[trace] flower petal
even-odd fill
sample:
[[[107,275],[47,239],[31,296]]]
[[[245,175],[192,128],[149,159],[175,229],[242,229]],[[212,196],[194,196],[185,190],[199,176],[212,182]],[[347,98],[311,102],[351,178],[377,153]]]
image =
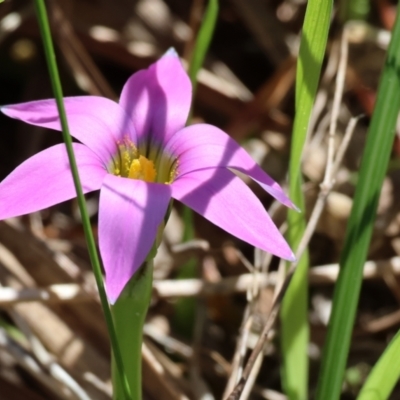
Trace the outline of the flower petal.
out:
[[[283,204],[292,208],[296,208],[277,183],[267,174],[262,169],[241,146],[224,132],[216,127],[206,124],[197,124],[185,128],[175,134],[166,145],[165,152],[172,154],[179,159],[178,170],[178,176],[182,176],[190,172],[206,168],[228,167],[248,175],[272,196]]]
[[[0,220],[37,211],[67,200],[76,197],[76,194],[65,146],[64,144],[59,144],[38,153],[21,164],[7,177],[0,184]],[[102,166],[98,157],[89,149],[83,145],[75,143],[74,148],[76,159],[84,193],[100,189],[102,181],[107,173]]]
[[[171,189],[168,185],[149,183],[143,181],[118,177],[113,175],[106,175],[100,194],[99,219],[99,244],[106,275],[106,288],[108,297],[111,303],[115,302],[129,280],[145,260],[152,247],[157,233],[157,229],[164,217],[171,197]]]
[[[140,141],[143,139],[148,140],[151,134],[151,140],[157,144],[165,143],[172,134],[184,127],[190,110],[192,91],[190,81],[175,50],[170,49],[164,56],[145,70],[140,71],[129,78],[122,91],[120,99],[120,104],[132,118]]]
[[[258,199],[243,181],[228,170],[219,169],[207,169],[195,171],[182,176],[172,183],[172,197],[182,202],[224,230],[256,247],[288,260],[294,260],[294,255],[283,237]]]
[[[112,156],[114,156],[117,150],[116,142],[124,135],[129,136],[135,144],[136,142],[136,135],[133,124],[130,118],[123,109],[115,102],[106,98],[95,96],[81,96],[77,97],[70,97],[64,98],[64,103],[71,135],[87,146],[102,158],[104,163],[109,163]],[[8,116],[35,125],[57,130],[61,130],[61,127],[56,103],[54,99],[48,99],[1,107],[1,111]]]

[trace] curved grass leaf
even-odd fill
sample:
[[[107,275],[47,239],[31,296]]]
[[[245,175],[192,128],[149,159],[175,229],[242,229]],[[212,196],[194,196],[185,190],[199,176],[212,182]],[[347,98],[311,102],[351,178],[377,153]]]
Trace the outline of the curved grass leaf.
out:
[[[381,188],[387,169],[394,138],[396,122],[400,107],[400,21],[397,14],[396,21],[378,91],[375,108],[367,135],[366,147],[363,155],[352,209],[347,228],[344,247],[340,262],[340,271],[334,294],[332,313],[323,354],[321,370],[317,390],[317,400],[335,400],[339,398],[347,359],[362,280],[363,265],[366,259],[370,242]]]
[[[207,8],[204,15],[203,22],[199,30],[196,41],[191,62],[189,68],[189,76],[191,80],[194,95],[197,84],[197,74],[203,64],[205,56],[209,47],[215,28],[216,23],[219,9],[218,0],[209,0]]]
[[[400,377],[400,330],[391,341],[382,355],[370,373],[357,398],[357,400],[383,400],[388,399],[395,385],[398,381]]]
[[[290,187],[289,193],[292,200],[300,209],[304,211],[304,199],[302,191],[301,159],[311,113],[315,98],[325,51],[332,9],[332,0],[308,0],[297,66],[296,81],[295,108],[296,112],[293,131],[289,171]],[[282,304],[281,313],[282,326],[281,331],[281,344],[283,355],[283,382],[285,390],[291,400],[306,400],[308,383],[308,357],[307,353],[309,337],[308,318],[308,286],[307,275],[309,263],[307,251],[300,260]],[[305,230],[305,215],[289,210],[288,215],[288,239],[292,249],[296,250]]]

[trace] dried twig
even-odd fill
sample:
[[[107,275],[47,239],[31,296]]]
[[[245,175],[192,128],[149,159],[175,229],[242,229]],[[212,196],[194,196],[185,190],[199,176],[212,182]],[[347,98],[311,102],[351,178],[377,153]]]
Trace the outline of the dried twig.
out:
[[[57,34],[56,38],[64,56],[69,64],[77,82],[83,89],[94,95],[101,95],[115,100],[117,96],[83,45],[74,31],[72,25],[67,18],[58,2],[52,1],[51,3],[52,15]]]
[[[17,362],[22,367],[28,372],[53,394],[62,399],[72,399],[72,393],[67,389],[64,390],[60,383],[55,380],[44,372],[32,355],[10,337],[4,329],[0,327],[0,347],[5,349]]]
[[[336,124],[340,102],[342,97],[344,84],[344,76],[347,63],[347,45],[348,47],[346,32],[344,32],[342,37],[341,56],[341,60],[339,64],[339,70],[336,79],[336,88],[328,141],[328,155],[324,179],[321,185],[321,189],[320,194],[305,232],[296,252],[297,260],[300,259],[315,229],[316,225],[324,207],[326,200],[332,188],[334,181],[333,175],[334,167],[334,136],[336,129]],[[296,269],[298,261],[295,261],[291,265],[280,291],[276,297],[272,307],[271,312],[266,322],[258,341],[251,354],[244,370],[242,377],[227,400],[238,400],[244,388],[254,366],[264,346],[268,334],[274,323],[279,311],[282,300]]]
[[[223,278],[218,283],[206,282],[200,279],[166,280],[158,281],[154,281],[154,290],[157,297],[166,299],[171,298],[201,296],[208,296],[217,294],[224,295],[230,295],[236,293],[244,293],[252,287],[254,278],[252,274],[243,274],[236,277]],[[8,287],[0,287],[0,306],[7,306],[22,302],[40,301],[41,302],[74,302],[91,300],[95,297],[83,291],[79,285],[75,284],[61,284],[57,285],[52,285],[46,288],[25,288],[20,290]],[[395,276],[400,276],[400,257],[396,256],[386,260],[372,261],[367,261],[364,265],[363,279],[368,280],[382,279],[385,272],[390,270]],[[311,285],[323,285],[335,283],[339,272],[339,264],[327,264],[329,265],[317,266],[310,269],[308,278]],[[270,272],[268,276],[262,275],[257,276],[259,288],[270,287],[274,287],[278,280],[278,272]]]
[[[69,302],[92,300],[96,298],[96,293],[90,293],[82,288],[82,286],[77,284],[72,283],[70,284],[58,284],[52,285],[46,288],[24,288],[19,290],[9,287],[0,287],[0,306],[9,306],[18,303],[24,302],[39,301],[44,303]]]

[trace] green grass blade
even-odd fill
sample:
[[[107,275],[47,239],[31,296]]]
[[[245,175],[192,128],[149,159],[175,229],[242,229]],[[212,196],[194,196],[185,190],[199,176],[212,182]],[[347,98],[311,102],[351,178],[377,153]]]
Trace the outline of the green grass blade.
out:
[[[197,76],[198,72],[203,64],[205,56],[207,52],[214,32],[218,14],[219,7],[218,0],[209,0],[203,19],[203,23],[202,23],[198,33],[192,57],[189,68],[189,76],[191,80],[193,89],[193,98],[195,93],[197,84]]]
[[[324,348],[320,375],[317,390],[317,400],[335,400],[339,398],[350,344],[352,331],[362,280],[363,265],[366,259],[371,238],[380,191],[387,169],[394,138],[396,122],[400,106],[400,21],[397,14],[396,21],[384,68],[379,86],[375,108],[368,132],[365,150],[363,155],[352,209],[347,228],[344,247],[340,262],[340,271],[334,294],[332,313]]]
[[[357,400],[383,400],[388,399],[395,385],[398,381],[400,377],[400,330],[391,341],[380,358],[370,373],[357,398]]]
[[[42,38],[52,86],[58,109],[62,130],[63,137],[66,147],[71,168],[84,230],[85,236],[87,242],[89,254],[99,293],[103,310],[105,317],[113,351],[120,376],[121,384],[124,389],[126,399],[130,399],[130,392],[123,366],[122,359],[119,348],[115,329],[106,295],[99,259],[92,231],[80,180],[78,170],[72,145],[72,140],[69,131],[67,119],[63,99],[63,94],[57,66],[55,54],[44,0],[35,0],[36,11],[40,30]]]
[[[302,192],[301,158],[312,108],[314,103],[327,41],[332,9],[332,0],[310,0],[307,5],[300,48],[296,77],[296,91],[295,106],[296,112],[293,131],[289,172],[290,185],[289,192],[291,199],[300,209],[304,211],[304,200]],[[308,283],[307,278],[308,264],[308,255],[306,251],[300,260],[294,276],[283,301],[281,311],[281,344],[283,356],[283,382],[285,390],[291,400],[306,400],[308,384],[308,358],[307,351],[309,338],[308,317]],[[305,215],[289,210],[288,215],[289,228],[288,233],[288,242],[296,250],[305,230]]]

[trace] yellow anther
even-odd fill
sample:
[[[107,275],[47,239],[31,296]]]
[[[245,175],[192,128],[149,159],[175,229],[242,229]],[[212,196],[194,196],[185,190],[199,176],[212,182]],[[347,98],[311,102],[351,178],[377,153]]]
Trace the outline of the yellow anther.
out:
[[[169,173],[169,177],[167,181],[163,182],[166,184],[171,184],[175,179],[177,175],[178,171],[178,161],[176,161],[171,168]]]
[[[128,136],[117,141],[118,150],[114,156],[111,164],[108,169],[111,174],[125,178],[142,180],[148,182],[155,182],[167,184],[171,184],[175,179],[177,175],[178,161],[170,155],[163,154],[162,149],[157,146],[144,147],[138,149]],[[140,154],[141,152],[147,156]]]
[[[152,161],[141,155],[138,159],[134,159],[131,164],[129,170],[128,178],[134,179],[138,179],[143,180],[147,182],[154,182],[156,177],[156,170],[153,161]]]

